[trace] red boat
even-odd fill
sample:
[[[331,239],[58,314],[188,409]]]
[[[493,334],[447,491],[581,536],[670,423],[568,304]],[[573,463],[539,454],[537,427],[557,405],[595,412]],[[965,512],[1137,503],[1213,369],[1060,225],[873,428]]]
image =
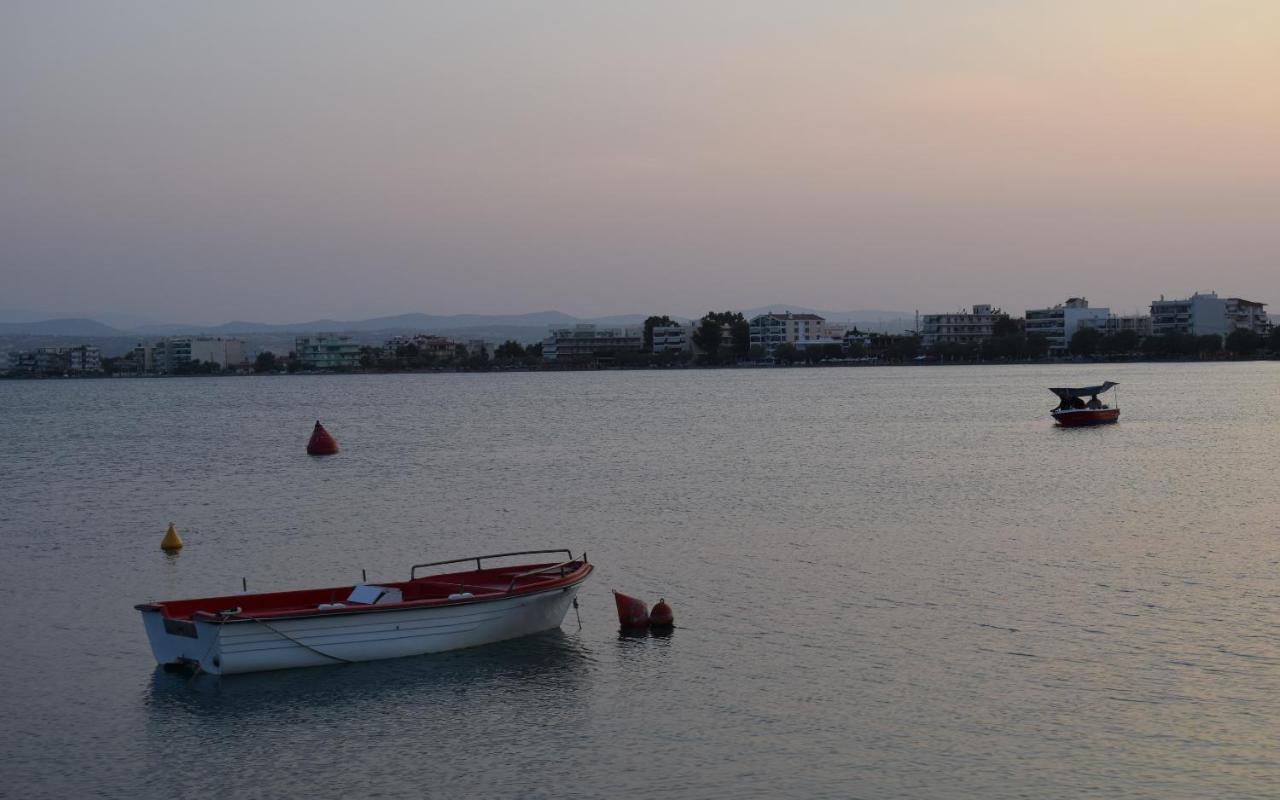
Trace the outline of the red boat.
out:
[[[1098,397],[1119,384],[1107,381],[1097,386],[1048,389],[1061,399],[1060,405],[1051,411],[1051,415],[1060,426],[1069,427],[1090,426],[1117,422],[1120,415],[1118,404],[1114,407],[1106,405]],[[1086,402],[1085,397],[1091,398]]]
[[[447,651],[506,640],[558,627],[592,569],[584,554],[576,558],[567,550],[543,550],[491,555],[414,565],[408,581],[369,583],[295,591],[267,592],[138,604],[155,659],[162,665],[175,665],[216,675],[383,659]],[[491,566],[487,560],[561,553],[562,561]],[[475,565],[462,571],[420,575],[418,571],[458,564]]]

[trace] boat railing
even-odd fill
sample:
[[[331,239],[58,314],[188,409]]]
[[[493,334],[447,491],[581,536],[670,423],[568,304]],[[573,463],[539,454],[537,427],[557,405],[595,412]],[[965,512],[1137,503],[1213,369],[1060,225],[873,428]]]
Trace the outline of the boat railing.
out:
[[[570,561],[564,563],[572,563],[572,552],[567,548],[557,549],[522,551],[494,554],[474,557],[470,557],[418,564],[411,566],[411,580],[415,580],[417,570],[426,568],[475,561],[477,571],[481,570],[483,561],[493,559],[517,556],[563,553],[569,557]]]
[[[560,563],[546,566],[513,575],[506,591],[509,593],[513,591],[516,583],[519,579],[536,575],[557,573],[561,577],[565,576],[569,568],[576,565],[585,560],[585,552],[583,558],[579,560],[575,559]]]

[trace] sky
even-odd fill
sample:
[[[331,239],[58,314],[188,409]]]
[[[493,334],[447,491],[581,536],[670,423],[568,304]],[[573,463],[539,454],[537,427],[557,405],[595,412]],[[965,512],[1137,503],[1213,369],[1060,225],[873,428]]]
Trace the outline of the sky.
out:
[[[945,311],[987,301],[1016,313],[1078,296],[1129,314],[1155,298],[1211,290],[1280,305],[1280,5],[1272,0],[775,0],[653,0],[643,3],[266,0],[255,2],[6,0],[0,7],[0,308],[133,314],[164,321],[351,319],[408,312],[504,314],[556,309],[580,316],[638,313],[702,314],[705,310],[789,303],[821,308]]]

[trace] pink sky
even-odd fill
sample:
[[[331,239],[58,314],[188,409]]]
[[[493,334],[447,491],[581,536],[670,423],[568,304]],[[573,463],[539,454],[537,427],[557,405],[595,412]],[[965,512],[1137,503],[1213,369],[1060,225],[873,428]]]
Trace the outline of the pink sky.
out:
[[[838,2],[465,3],[288,1],[258,4],[143,2],[92,4],[18,0],[0,10],[0,307],[122,312],[179,320],[350,318],[411,311],[512,313],[554,308],[575,314],[676,313],[790,302],[831,309],[945,310],[984,301],[1017,311],[1078,295],[1127,313],[1157,297],[1210,289],[1280,305],[1280,4],[1269,0]]]

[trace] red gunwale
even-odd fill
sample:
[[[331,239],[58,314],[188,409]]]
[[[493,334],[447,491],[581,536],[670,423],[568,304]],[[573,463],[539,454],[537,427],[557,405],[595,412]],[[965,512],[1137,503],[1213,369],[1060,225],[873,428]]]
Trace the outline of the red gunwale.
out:
[[[404,602],[369,605],[348,605],[342,608],[320,609],[319,604],[344,602],[356,585],[278,592],[242,594],[138,604],[135,608],[142,611],[159,611],[165,618],[219,624],[226,622],[251,622],[255,619],[280,619],[378,613],[425,608],[473,604],[567,588],[582,582],[590,575],[594,567],[581,559],[566,564],[564,573],[525,575],[520,574],[560,566],[556,563],[512,565],[489,569],[430,575],[404,582],[375,582],[379,586],[399,589],[405,598]],[[473,594],[471,598],[449,599],[449,595],[461,590]],[[238,608],[238,614],[219,613]]]
[[[1059,425],[1066,427],[1092,425],[1113,423],[1119,420],[1120,411],[1117,407],[1108,409],[1084,409],[1053,412],[1052,416]]]

